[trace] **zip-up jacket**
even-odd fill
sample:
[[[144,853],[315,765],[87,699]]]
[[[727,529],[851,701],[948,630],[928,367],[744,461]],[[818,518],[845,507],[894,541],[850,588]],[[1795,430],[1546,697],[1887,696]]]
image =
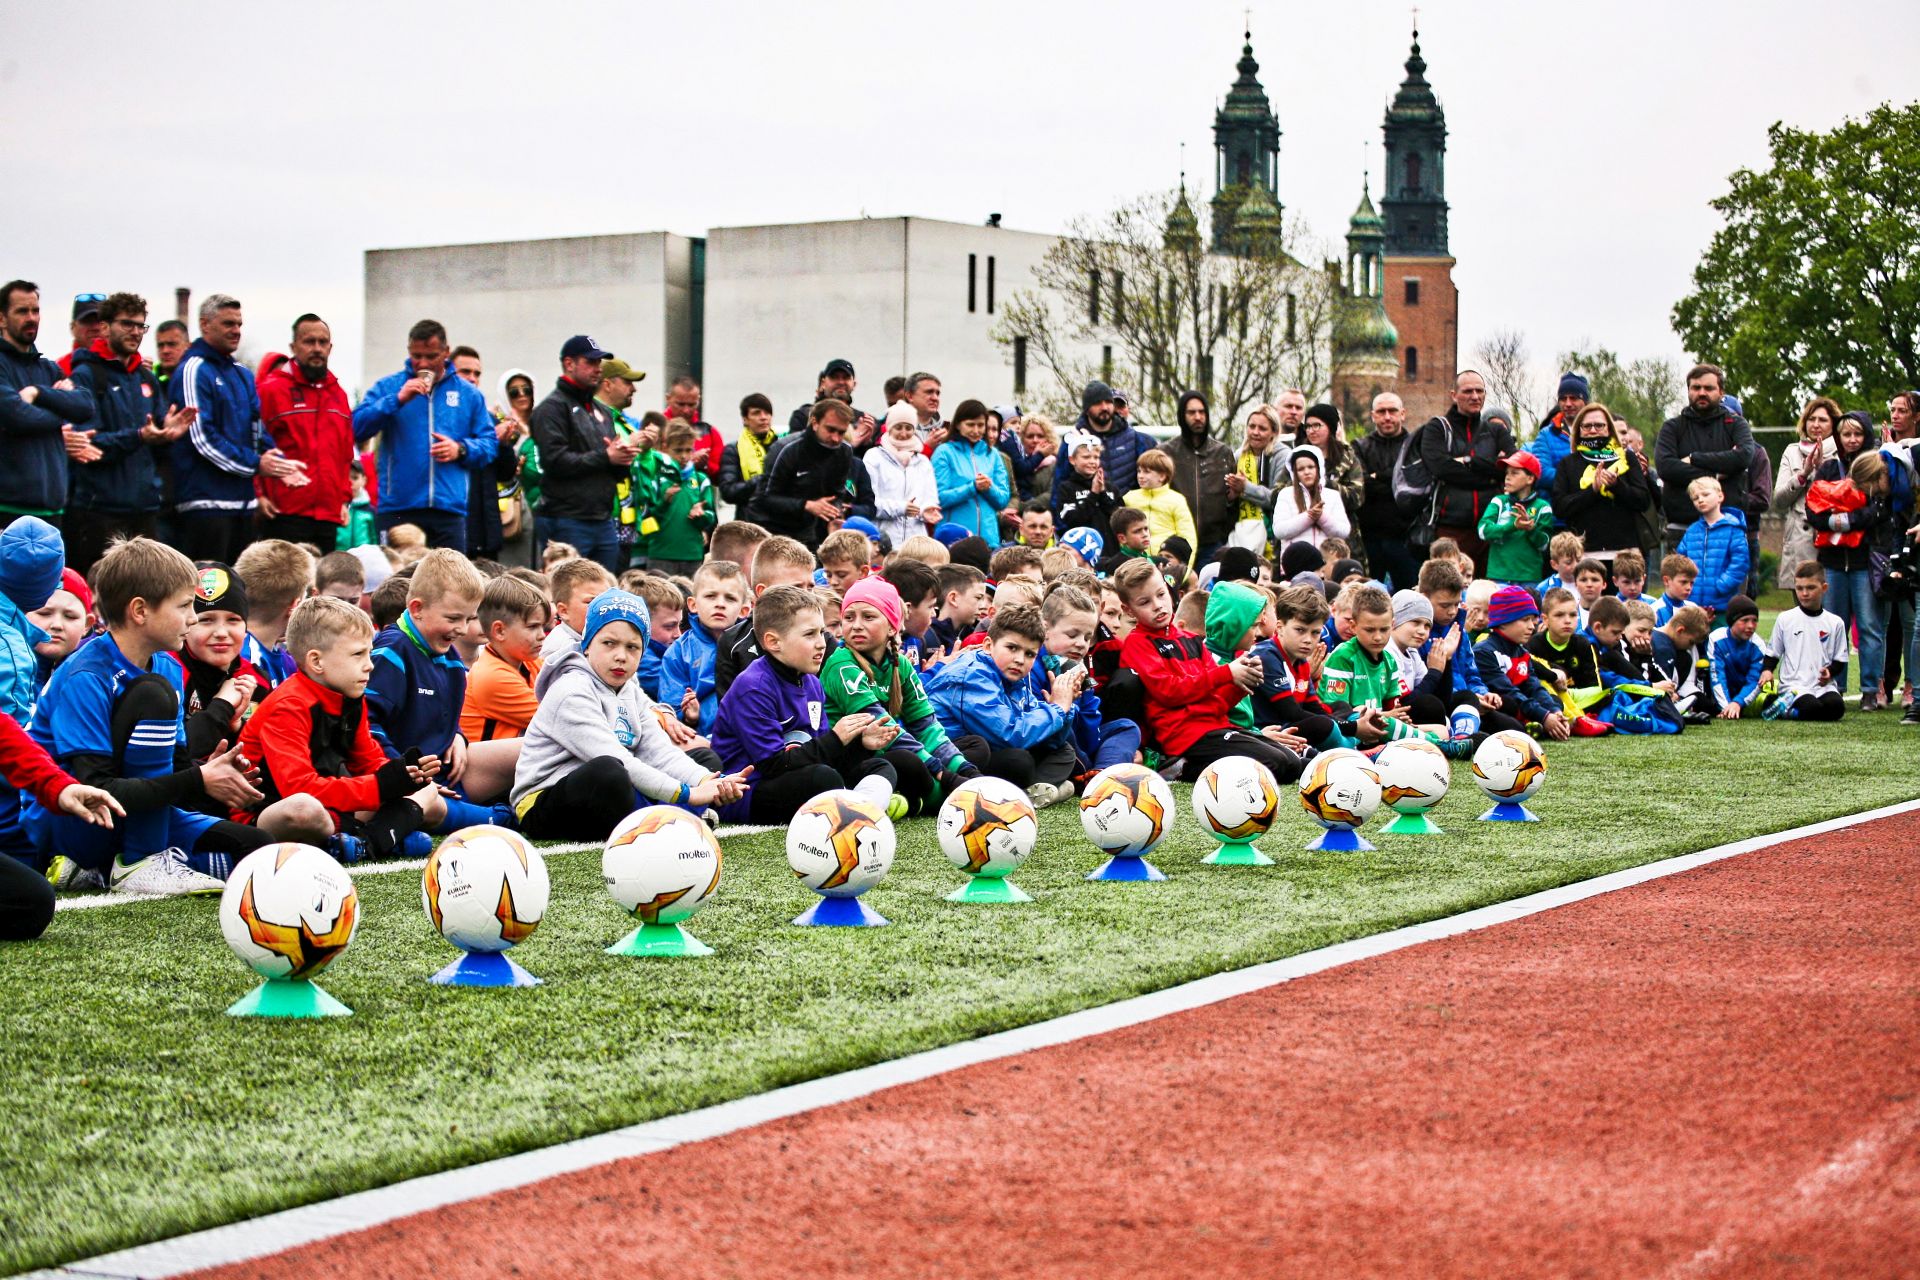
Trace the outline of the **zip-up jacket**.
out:
[[[1411,529],[1411,520],[1394,499],[1392,484],[1393,474],[1411,436],[1405,429],[1393,436],[1384,436],[1375,428],[1354,443],[1353,450],[1361,464],[1364,481],[1364,500],[1353,514],[1355,523],[1362,533],[1381,538],[1405,537]]]
[[[1447,665],[1448,688],[1453,695],[1470,694],[1477,698],[1489,691],[1479,671],[1471,639],[1465,630],[1464,609],[1455,616],[1448,628],[1459,631],[1460,638]],[[1419,650],[1423,659],[1430,653],[1434,645],[1442,636],[1442,632],[1433,632]]]
[[[659,702],[668,709],[668,713],[677,717],[686,692],[691,689],[699,700],[699,729],[709,737],[714,732],[720,697],[715,690],[715,675],[718,641],[697,616],[690,616],[685,629],[666,650],[660,662],[657,685]]]
[[[400,756],[409,748],[418,747],[422,754],[444,758],[458,729],[465,698],[467,669],[454,650],[435,655],[416,630],[411,615],[403,612],[396,624],[381,631],[375,638],[373,672],[365,693],[373,735],[388,757]]]
[[[1665,421],[1656,439],[1654,454],[1656,471],[1663,486],[1663,511],[1668,524],[1687,525],[1697,517],[1686,489],[1694,479],[1710,474],[1720,480],[1729,504],[1739,502],[1746,492],[1754,442],[1747,421],[1719,404],[1702,413],[1688,405],[1679,415]]]
[[[90,392],[96,404],[92,442],[103,455],[96,463],[70,463],[71,485],[68,508],[117,513],[145,513],[159,510],[160,486],[152,449],[141,437],[141,429],[165,414],[165,406],[150,367],[136,354],[123,360],[113,355],[103,338],[91,348],[74,352],[72,379],[76,389]]]
[[[1497,582],[1523,585],[1532,581],[1543,567],[1543,555],[1553,533],[1553,511],[1550,503],[1535,487],[1523,501],[1505,493],[1495,495],[1486,505],[1477,526],[1478,535],[1488,544],[1488,577]],[[1517,517],[1523,508],[1532,515],[1531,528],[1520,528]]]
[[[1554,515],[1560,523],[1581,534],[1588,553],[1640,547],[1640,517],[1653,503],[1652,489],[1642,463],[1629,451],[1600,451],[1575,450],[1561,460],[1551,490]],[[1594,473],[1604,468],[1615,476],[1604,493],[1594,485]]]
[[[1690,601],[1716,613],[1724,609],[1733,596],[1744,589],[1749,567],[1745,514],[1737,507],[1728,506],[1722,509],[1722,519],[1710,525],[1700,517],[1689,526],[1679,543],[1678,552],[1694,561],[1699,572]]]
[[[1116,412],[1113,416],[1106,432],[1097,431],[1091,426],[1084,412],[1076,419],[1072,429],[1088,431],[1101,442],[1101,466],[1106,478],[1106,488],[1118,501],[1137,486],[1138,459],[1142,454],[1160,447],[1160,442],[1150,435],[1133,427]],[[1057,454],[1054,472],[1052,503],[1054,510],[1059,511],[1063,504],[1061,492],[1065,476],[1073,472],[1067,444],[1063,441]]]
[[[1496,633],[1489,633],[1475,648],[1474,653],[1481,677],[1488,690],[1501,698],[1510,715],[1516,708],[1524,710],[1530,717],[1540,719],[1561,709],[1558,701],[1532,672],[1532,657],[1526,648]]]
[[[736,513],[743,519],[759,488],[775,438],[770,434],[762,439],[743,429],[737,440],[724,446],[721,455],[717,485],[722,499],[736,509]]]
[[[771,532],[795,538],[813,551],[826,536],[826,523],[805,509],[807,502],[827,496],[849,505],[855,502],[855,471],[859,464],[852,449],[844,443],[824,445],[810,427],[799,434],[781,439],[766,460],[766,472],[753,506],[754,518]]]
[[[497,438],[481,392],[446,369],[431,391],[400,403],[397,393],[417,375],[410,365],[379,380],[366,393],[353,414],[353,438],[361,443],[378,434],[377,466],[380,508],[384,511],[427,509],[463,516],[467,511],[471,486],[470,473],[487,467],[497,450]],[[444,464],[433,459],[430,450],[436,434],[463,446],[459,458]]]
[[[861,461],[873,489],[877,525],[897,549],[907,537],[927,532],[927,524],[918,516],[908,517],[905,510],[910,502],[923,510],[940,504],[934,464],[922,453],[913,453],[905,464],[888,448],[881,446],[868,451]]]
[[[1714,696],[1719,705],[1724,706],[1734,703],[1746,704],[1757,692],[1762,679],[1766,653],[1753,639],[1741,640],[1732,637],[1725,625],[1711,631],[1707,642],[1709,654],[1711,684]]]
[[[337,816],[372,810],[417,790],[400,768],[382,771],[390,763],[369,729],[365,698],[349,698],[299,672],[272,691],[249,718],[239,740],[248,759],[260,764],[263,807],[291,794],[309,794]]]
[[[5,464],[0,466],[0,509],[31,513],[57,513],[63,510],[68,498],[69,472],[62,431],[65,426],[84,426],[92,421],[96,413],[92,395],[84,390],[59,391],[53,385],[65,377],[57,364],[30,347],[23,351],[0,338],[0,439],[5,440]],[[32,404],[20,399],[20,391],[29,386],[39,388]]]
[[[1553,493],[1560,464],[1574,451],[1570,431],[1570,423],[1563,421],[1564,415],[1557,410],[1542,422],[1528,449],[1540,463],[1541,473],[1537,487],[1544,493]]]
[[[1453,407],[1421,429],[1418,445],[1434,485],[1434,523],[1438,526],[1475,529],[1489,501],[1500,492],[1503,483],[1501,461],[1516,450],[1511,431],[1501,423],[1488,423],[1476,415],[1470,418]]]
[[[939,446],[933,454],[933,469],[941,507],[946,521],[957,524],[980,537],[992,548],[1001,545],[999,513],[1011,501],[1012,483],[1004,454],[984,439],[970,443],[956,436]],[[983,475],[989,478],[989,487],[983,491],[976,488],[976,479]]]
[[[185,434],[171,445],[177,510],[232,515],[252,511],[256,506],[254,483],[264,442],[257,391],[252,371],[200,338],[190,345],[170,386],[171,403],[196,410],[196,417]]]
[[[294,487],[277,478],[261,477],[258,490],[284,514],[341,524],[352,493],[350,467],[354,449],[354,421],[347,394],[331,370],[325,372],[320,383],[311,382],[292,360],[286,360],[260,380],[259,388],[263,425],[272,442],[286,456],[306,463],[306,485]],[[381,479],[390,479],[383,465]]]
[[[938,667],[930,675],[925,688],[942,726],[951,738],[977,734],[994,747],[1031,750],[1066,741],[1072,721],[1068,713],[1054,704],[1040,700],[1025,679],[1009,684],[987,651],[974,648]]]
[[[1203,638],[1174,626],[1156,634],[1138,624],[1121,644],[1121,666],[1138,674],[1145,690],[1145,713],[1156,742],[1170,756],[1182,755],[1205,732],[1230,727],[1231,713],[1243,696],[1230,667],[1216,662],[1206,649]]]
[[[1184,424],[1186,405],[1195,400],[1206,403],[1199,393],[1190,391],[1180,396],[1176,420],[1182,424],[1179,433],[1163,447],[1174,465],[1171,487],[1185,497],[1198,531],[1194,551],[1224,543],[1233,527],[1237,504],[1227,498],[1226,477],[1235,471],[1235,454],[1228,445],[1212,438],[1205,427],[1195,436]]]
[[[613,518],[617,485],[630,474],[628,466],[610,460],[605,449],[616,432],[611,413],[596,402],[592,393],[563,376],[533,411],[529,424],[541,464],[541,496],[536,513],[544,517],[598,521]]]

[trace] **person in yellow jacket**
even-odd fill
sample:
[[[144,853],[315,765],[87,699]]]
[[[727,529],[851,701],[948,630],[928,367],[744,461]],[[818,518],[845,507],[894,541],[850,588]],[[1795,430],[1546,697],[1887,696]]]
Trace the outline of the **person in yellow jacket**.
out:
[[[1197,546],[1196,527],[1190,507],[1180,493],[1170,487],[1174,469],[1171,458],[1163,450],[1153,449],[1141,455],[1137,464],[1138,487],[1125,495],[1125,505],[1142,511],[1147,516],[1150,548],[1157,555],[1167,538],[1178,536],[1190,547]]]

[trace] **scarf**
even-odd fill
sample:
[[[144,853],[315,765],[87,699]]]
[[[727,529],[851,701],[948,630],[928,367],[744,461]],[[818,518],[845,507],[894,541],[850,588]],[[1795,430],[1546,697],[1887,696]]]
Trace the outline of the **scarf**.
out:
[[[1238,456],[1236,471],[1252,485],[1258,485],[1260,477],[1260,467],[1262,456],[1243,450]],[[1262,508],[1250,501],[1243,498],[1240,504],[1238,519],[1243,520],[1264,519],[1265,514]]]
[[[742,480],[753,480],[764,472],[768,448],[764,440],[756,436],[750,431],[742,431],[738,441],[738,456]]]

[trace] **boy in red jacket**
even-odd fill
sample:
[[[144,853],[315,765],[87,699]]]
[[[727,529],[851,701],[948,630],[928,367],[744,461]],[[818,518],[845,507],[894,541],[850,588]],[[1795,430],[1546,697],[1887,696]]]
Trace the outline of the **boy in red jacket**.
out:
[[[1164,755],[1185,758],[1183,776],[1196,777],[1209,762],[1232,755],[1246,755],[1267,766],[1281,782],[1297,778],[1304,767],[1301,756],[1258,732],[1231,723],[1230,715],[1235,706],[1262,683],[1263,667],[1250,651],[1236,654],[1230,662],[1220,663],[1210,654],[1202,637],[1175,625],[1173,599],[1164,577],[1152,561],[1132,560],[1118,568],[1113,581],[1136,624],[1121,646],[1121,666],[1137,674],[1145,691],[1145,720]]]
[[[446,809],[433,780],[442,762],[414,751],[390,760],[371,735],[363,696],[373,668],[371,622],[358,608],[332,597],[316,596],[301,602],[289,620],[285,637],[299,669],[260,704],[242,734],[245,757],[259,763],[265,805],[286,797],[307,796],[315,807],[282,821],[274,836],[322,845],[346,862],[404,852],[424,856],[428,842],[424,832],[444,821]]]

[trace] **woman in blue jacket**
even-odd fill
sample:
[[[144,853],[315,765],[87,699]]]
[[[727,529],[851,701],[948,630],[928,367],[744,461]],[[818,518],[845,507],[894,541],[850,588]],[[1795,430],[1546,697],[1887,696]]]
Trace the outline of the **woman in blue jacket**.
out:
[[[948,522],[956,523],[982,538],[991,548],[1000,546],[999,512],[1011,501],[1012,484],[1004,453],[986,439],[988,410],[979,400],[966,400],[957,407],[952,423],[952,437],[933,452],[933,463],[940,504]]]

